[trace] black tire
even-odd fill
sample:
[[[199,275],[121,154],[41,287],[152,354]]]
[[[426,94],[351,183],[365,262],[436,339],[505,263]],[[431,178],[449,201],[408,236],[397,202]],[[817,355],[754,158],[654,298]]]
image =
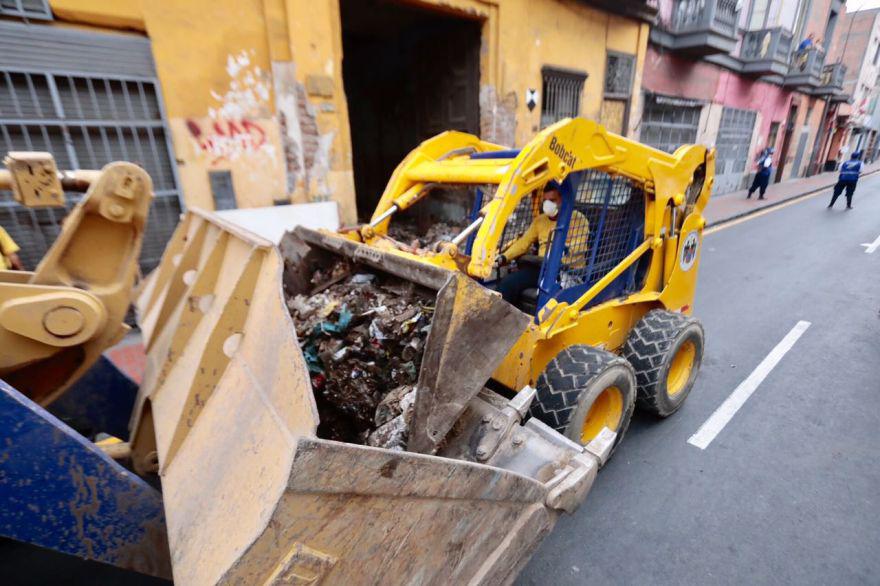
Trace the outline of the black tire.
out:
[[[623,349],[623,357],[627,359],[635,370],[637,383],[637,407],[665,418],[674,413],[682,406],[693,386],[700,369],[704,347],[704,331],[699,319],[682,314],[661,310],[651,310],[639,321],[630,333]],[[681,362],[670,378],[670,369],[677,355]],[[690,368],[685,374],[681,369],[687,363],[690,352]]]
[[[615,446],[619,444],[629,425],[633,410],[636,392],[634,371],[626,360],[609,352],[585,345],[575,345],[562,350],[544,369],[537,381],[537,393],[530,409],[532,415],[575,442],[583,444],[582,433],[589,422],[587,428],[599,431],[604,427],[611,427],[609,419],[620,413],[614,429],[617,434]],[[602,402],[597,405],[597,411],[591,414],[591,407],[601,397]]]

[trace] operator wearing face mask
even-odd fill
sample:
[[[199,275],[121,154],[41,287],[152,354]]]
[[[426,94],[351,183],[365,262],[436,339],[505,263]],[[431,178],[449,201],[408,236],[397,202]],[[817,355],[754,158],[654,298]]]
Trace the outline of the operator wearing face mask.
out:
[[[534,244],[538,243],[538,256],[543,259],[555,228],[562,200],[557,182],[551,181],[544,188],[541,214],[536,217],[522,236],[510,243],[498,258],[498,264],[503,265],[526,254]],[[589,229],[588,221],[579,211],[573,211],[570,221],[563,262],[569,269],[583,267],[586,263],[586,254]],[[539,263],[520,263],[517,270],[510,273],[499,281],[497,288],[507,302],[517,304],[523,291],[537,286],[541,268]]]

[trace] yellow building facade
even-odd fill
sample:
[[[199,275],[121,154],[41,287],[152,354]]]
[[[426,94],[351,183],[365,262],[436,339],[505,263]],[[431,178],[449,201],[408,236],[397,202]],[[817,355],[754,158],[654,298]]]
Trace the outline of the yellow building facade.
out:
[[[641,78],[649,31],[650,10],[638,2],[621,2],[615,13],[596,7],[597,3],[569,0],[409,0],[402,2],[371,0],[114,0],[50,0],[55,26],[134,31],[150,38],[185,203],[189,207],[213,208],[220,187],[230,191],[238,208],[335,199],[344,224],[369,213],[393,167],[417,142],[448,127],[477,132],[485,139],[513,147],[524,144],[550,116],[573,113],[606,122],[609,128],[629,135],[635,131],[629,112],[639,112]],[[625,66],[610,80],[606,67],[622,62]]]

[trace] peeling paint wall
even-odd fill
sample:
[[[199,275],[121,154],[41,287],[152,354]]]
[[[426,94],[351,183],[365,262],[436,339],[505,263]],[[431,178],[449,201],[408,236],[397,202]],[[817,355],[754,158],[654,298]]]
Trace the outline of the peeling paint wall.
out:
[[[339,2],[335,0],[170,0],[103,2],[92,0],[50,0],[56,15],[70,23],[141,30],[151,39],[178,162],[184,197],[189,206],[213,208],[209,172],[230,171],[238,207],[264,206],[279,202],[338,201],[343,223],[353,222],[356,217],[348,110],[359,105],[347,103],[342,82],[343,59]],[[647,44],[648,24],[612,15],[581,2],[556,0],[409,0],[405,4],[479,21],[482,28],[480,63],[480,128],[483,138],[508,146],[522,146],[539,130],[541,104],[529,111],[525,99],[526,89],[542,90],[542,65],[584,70],[588,76],[581,97],[580,115],[598,120],[603,97],[606,51],[613,50],[637,56],[630,111],[638,111],[639,88]],[[630,133],[636,123],[630,114]]]

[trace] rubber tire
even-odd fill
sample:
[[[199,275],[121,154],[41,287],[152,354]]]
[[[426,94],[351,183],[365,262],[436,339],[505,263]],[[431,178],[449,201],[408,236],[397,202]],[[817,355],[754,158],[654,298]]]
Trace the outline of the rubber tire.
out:
[[[637,383],[637,405],[640,409],[654,414],[660,417],[668,417],[677,411],[682,405],[692,389],[700,368],[703,355],[705,335],[702,325],[698,319],[684,314],[662,310],[651,310],[639,321],[630,333],[621,354],[628,360],[635,370]],[[696,352],[690,376],[682,390],[674,397],[670,397],[666,387],[669,368],[672,360],[681,346],[689,339],[694,342]]]
[[[617,386],[623,395],[623,408],[614,447],[620,443],[628,428],[635,404],[636,386],[635,374],[630,364],[624,359],[612,353],[586,345],[575,345],[564,349],[548,363],[538,379],[536,396],[530,408],[530,414],[576,443],[580,443],[581,429],[592,404],[602,391],[611,386]]]

